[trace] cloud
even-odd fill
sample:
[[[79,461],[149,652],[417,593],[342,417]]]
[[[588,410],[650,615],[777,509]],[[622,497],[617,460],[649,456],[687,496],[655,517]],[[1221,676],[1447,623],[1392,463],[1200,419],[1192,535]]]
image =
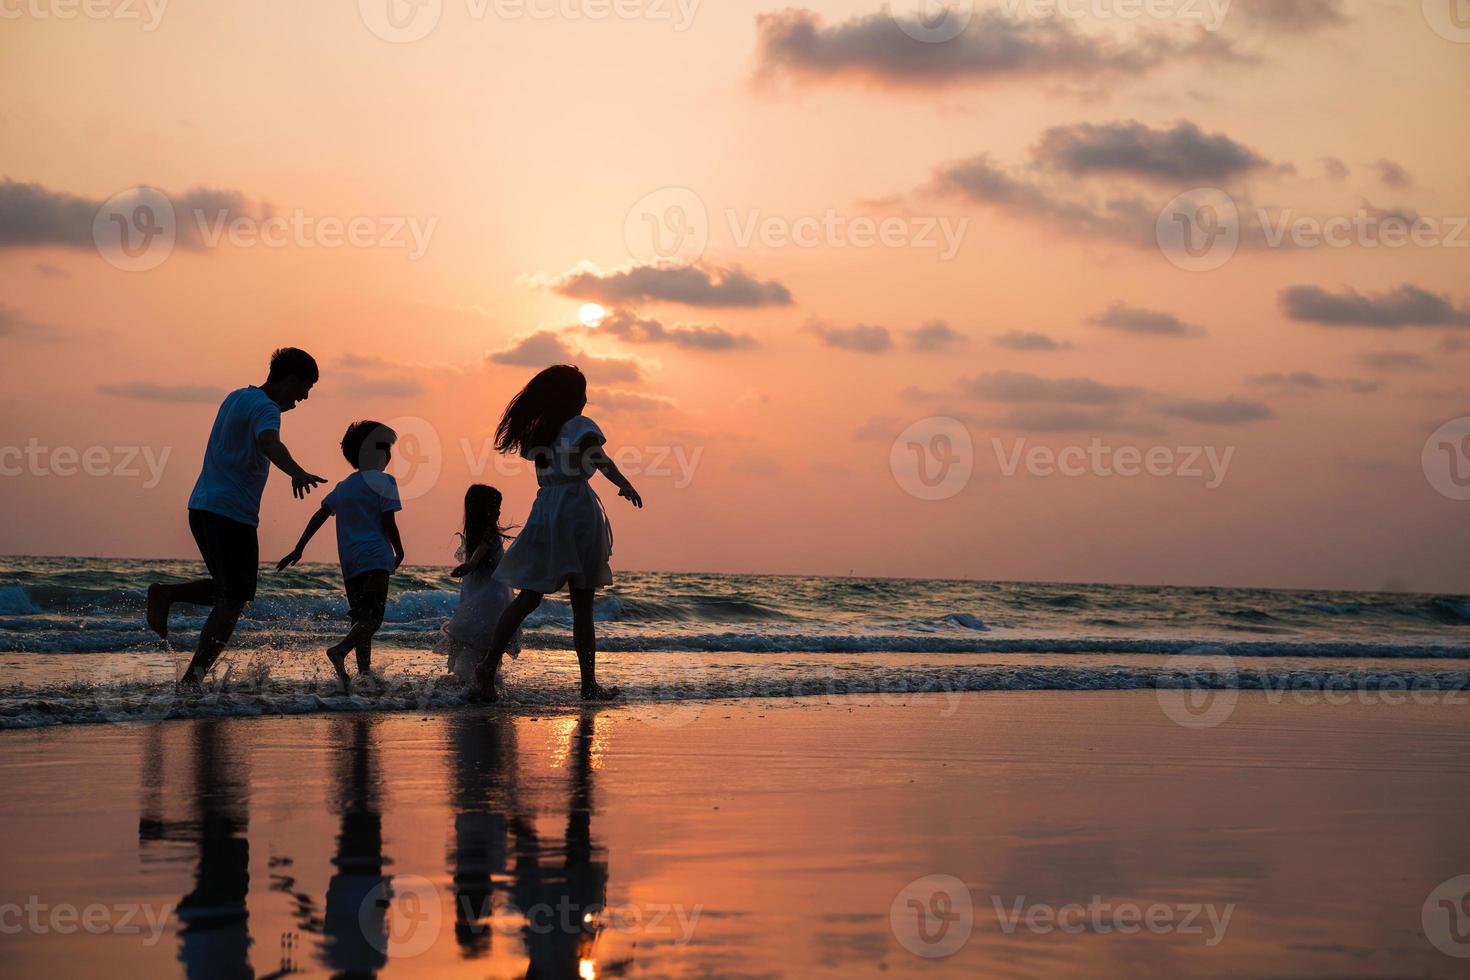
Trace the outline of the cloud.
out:
[[[35,263],[34,268],[37,273],[47,278],[58,279],[71,279],[71,274],[65,270],[53,265],[46,263]]]
[[[1044,378],[1029,373],[1000,371],[984,374],[972,379],[962,379],[960,383],[962,389],[968,396],[979,400],[1005,402],[1050,402],[1085,405],[1113,405],[1125,402],[1143,393],[1138,387],[1110,385],[1086,377],[1051,379]]]
[[[963,335],[953,329],[944,321],[934,320],[905,332],[909,339],[910,346],[913,350],[927,352],[951,350],[966,339]]]
[[[676,403],[669,398],[620,389],[594,389],[589,394],[589,401],[593,404],[613,412],[621,411],[643,413],[652,413],[668,411],[677,408]]]
[[[1064,19],[1012,17],[997,9],[978,11],[959,34],[940,43],[920,39],[931,27],[918,19],[878,12],[829,26],[817,12],[801,9],[788,9],[757,16],[757,60],[759,77],[788,76],[803,80],[856,79],[897,87],[928,88],[1003,80],[1032,80],[1044,78],[1093,83],[1143,75],[1174,60],[1225,60],[1239,58],[1224,39],[1201,30],[1188,42],[1160,33],[1144,34],[1126,42],[1082,31]]]
[[[1345,180],[1350,174],[1350,169],[1341,159],[1333,156],[1328,156],[1320,159],[1326,176],[1330,179],[1338,181]]]
[[[854,431],[854,438],[861,441],[891,441],[899,433],[901,420],[896,416],[872,416],[861,426]]]
[[[1041,333],[1016,331],[1011,331],[993,338],[993,343],[1007,349],[1019,351],[1054,351],[1071,348],[1071,344],[1059,341]]]
[[[1176,337],[1199,337],[1205,335],[1205,331],[1199,327],[1181,320],[1173,314],[1130,306],[1118,300],[1110,305],[1104,312],[1088,318],[1088,323],[1135,334]]]
[[[1378,295],[1363,295],[1350,288],[1335,294],[1313,285],[1297,285],[1282,290],[1278,297],[1279,304],[1286,316],[1293,320],[1333,326],[1397,329],[1407,326],[1470,326],[1470,308],[1454,305],[1449,298],[1406,283]]]
[[[1363,395],[1371,394],[1382,386],[1377,381],[1365,381],[1359,378],[1325,378],[1307,370],[1292,370],[1292,372],[1271,372],[1264,375],[1252,375],[1244,381],[1255,388],[1269,388],[1287,395],[1302,395],[1322,391],[1350,391],[1354,394]]]
[[[1261,23],[1282,33],[1304,34],[1344,24],[1350,19],[1343,11],[1344,0],[1233,0],[1233,8],[1252,21]]]
[[[1405,188],[1413,182],[1404,167],[1393,161],[1383,158],[1376,161],[1373,165],[1376,171],[1378,178],[1384,185],[1398,189]]]
[[[892,344],[890,333],[885,327],[860,323],[848,328],[830,327],[813,320],[806,325],[806,329],[818,335],[825,346],[864,353],[881,353],[891,348]]]
[[[1374,370],[1387,372],[1394,371],[1419,371],[1428,370],[1433,366],[1427,359],[1416,353],[1404,351],[1384,350],[1364,353],[1359,357],[1364,365]]]
[[[33,320],[11,307],[0,305],[0,339],[8,339],[38,341],[49,341],[61,339],[62,333],[52,325]]]
[[[938,192],[994,207],[1018,217],[1060,227],[1072,234],[1120,240],[1139,246],[1156,247],[1155,228],[1159,207],[1133,195],[1109,197],[1099,201],[1079,197],[1077,188],[1057,189],[1036,181],[1009,173],[993,163],[987,153],[943,165],[936,172],[933,187]]]
[[[1168,398],[1160,400],[1152,406],[1153,410],[1162,415],[1205,424],[1230,425],[1273,419],[1276,414],[1265,404],[1258,401],[1230,397],[1220,400],[1213,400],[1189,398]]]
[[[1379,390],[1381,386],[1378,382],[1352,378],[1344,379],[1329,379],[1308,371],[1300,370],[1291,372],[1273,372],[1249,377],[1245,380],[1251,386],[1275,390],[1285,394],[1303,394],[1334,390],[1343,390],[1359,394],[1367,394]]]
[[[1001,417],[986,420],[988,424],[1019,431],[1043,433],[1070,432],[1113,432],[1150,435],[1161,433],[1161,428],[1155,424],[1127,418],[1116,408],[1088,409],[1064,406],[1026,405],[1013,408]]]
[[[788,289],[777,281],[759,281],[738,268],[644,265],[604,273],[594,268],[583,268],[572,271],[550,285],[554,291],[570,298],[596,301],[612,306],[642,302],[666,302],[696,307],[747,308],[792,305],[792,297]]]
[[[226,393],[223,388],[206,385],[173,385],[139,381],[99,385],[98,391],[116,397],[138,400],[169,403],[199,403],[216,404],[224,398]]]
[[[487,354],[487,360],[497,364],[541,368],[560,363],[575,363],[599,382],[637,381],[641,375],[639,363],[634,359],[597,355],[572,345],[561,335],[551,330],[538,330],[512,339],[506,347]]]
[[[94,218],[107,201],[50,190],[37,183],[22,183],[7,178],[0,181],[0,248],[50,246],[93,249],[97,247],[93,235]],[[217,224],[220,212],[225,212],[225,220],[259,211],[239,192],[198,187],[180,195],[167,195],[174,210],[176,233],[175,245],[196,250],[205,246],[201,221]]]
[[[715,326],[677,324],[667,325],[657,319],[643,318],[629,312],[613,310],[594,331],[606,332],[632,343],[667,343],[681,348],[711,351],[722,351],[757,347],[757,341],[748,335]]]
[[[1137,121],[1059,126],[1046,130],[1032,155],[1038,164],[1079,178],[1102,173],[1173,183],[1220,182],[1268,165],[1268,160],[1222,133],[1206,134],[1196,124],[1182,119],[1169,128],[1151,128]]]

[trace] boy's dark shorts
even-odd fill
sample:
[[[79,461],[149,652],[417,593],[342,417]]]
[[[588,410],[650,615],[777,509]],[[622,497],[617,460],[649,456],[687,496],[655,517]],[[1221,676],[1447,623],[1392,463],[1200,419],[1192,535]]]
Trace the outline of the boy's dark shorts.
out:
[[[371,570],[346,579],[345,586],[351,621],[355,623],[367,623],[375,628],[381,625],[385,615],[390,575],[387,570]]]
[[[216,601],[222,598],[243,605],[256,597],[259,560],[257,529],[212,512],[189,509],[189,526],[215,587]]]

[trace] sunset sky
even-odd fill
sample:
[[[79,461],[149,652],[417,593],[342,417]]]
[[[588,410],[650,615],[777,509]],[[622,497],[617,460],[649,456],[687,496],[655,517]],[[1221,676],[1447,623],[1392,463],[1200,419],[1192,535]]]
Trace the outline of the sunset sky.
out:
[[[0,100],[0,445],[4,467],[0,552],[194,558],[184,511],[217,402],[229,389],[263,381],[270,350],[289,343],[313,352],[324,373],[310,400],[284,417],[283,439],[306,468],[336,481],[348,472],[336,444],[352,419],[389,420],[405,438],[403,531],[410,563],[450,563],[463,488],[476,478],[503,487],[509,521],[523,519],[535,489],[529,472],[497,470],[487,443],[507,399],[542,365],[571,359],[589,374],[597,418],[648,504],[637,512],[599,485],[616,533],[613,568],[1470,591],[1470,502],[1438,490],[1425,443],[1439,426],[1470,414],[1470,127],[1470,21],[1446,0],[1156,0],[1154,18],[1119,0],[1015,2],[956,8],[952,22],[921,21],[900,3],[818,2],[803,7],[689,0],[404,0],[102,2],[68,20],[55,0],[4,5]],[[944,500],[910,494],[889,460],[900,431],[937,416],[956,419],[973,441],[972,477]],[[1006,473],[1015,452],[1095,445],[1201,465],[1204,476]],[[1188,216],[1200,200],[1236,206],[1234,253],[1195,256],[1170,246],[1171,202],[1184,193]],[[162,197],[176,215],[171,247],[130,258],[109,246],[112,219]],[[275,473],[262,506],[262,558],[284,555],[312,512]],[[1343,240],[1315,245],[1309,231],[1331,218],[1354,225]],[[67,475],[64,448],[93,453],[95,475]],[[335,561],[331,535],[321,535],[307,559]],[[1210,486],[1207,450],[1229,468]]]

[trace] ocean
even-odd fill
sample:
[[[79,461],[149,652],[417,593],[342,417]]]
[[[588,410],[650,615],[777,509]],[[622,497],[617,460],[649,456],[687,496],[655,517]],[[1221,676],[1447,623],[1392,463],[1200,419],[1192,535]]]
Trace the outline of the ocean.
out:
[[[1458,595],[858,578],[626,572],[596,600],[596,619],[603,671],[633,699],[657,702],[733,697],[859,693],[882,694],[1002,689],[1110,689],[1195,684],[1208,688],[1294,686],[1302,690],[1430,688],[1436,691],[1461,691],[1470,659],[1470,597]],[[199,708],[158,702],[187,654],[206,610],[176,607],[170,644],[161,644],[142,624],[146,584],[196,576],[198,562],[68,558],[0,558],[0,727],[148,717]],[[232,672],[213,709],[226,714],[353,707],[405,707],[460,703],[464,692],[415,687],[443,673],[442,659],[431,651],[457,600],[457,583],[440,567],[404,567],[396,576],[376,660],[405,687],[401,705],[380,691],[376,701],[353,695],[334,705],[321,649],[345,630],[346,606],[336,565],[306,565],[281,573],[263,569],[260,594],[240,623],[224,668]],[[510,700],[559,701],[571,688],[570,611],[563,598],[549,597],[523,630],[524,655],[508,675]],[[142,692],[147,706],[128,706],[129,698]]]

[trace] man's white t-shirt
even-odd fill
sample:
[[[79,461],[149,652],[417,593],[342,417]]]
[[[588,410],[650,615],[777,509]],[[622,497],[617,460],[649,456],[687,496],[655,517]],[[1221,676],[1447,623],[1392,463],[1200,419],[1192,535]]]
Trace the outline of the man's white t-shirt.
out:
[[[394,552],[382,525],[383,514],[402,510],[395,478],[380,470],[356,471],[338,484],[323,500],[323,505],[330,509],[335,519],[339,558],[345,580],[372,570],[394,571],[395,562]]]
[[[280,430],[281,410],[260,388],[252,386],[232,391],[221,404],[210,434],[201,471],[189,500],[188,509],[208,511],[253,527],[258,526],[260,502],[270,469],[270,463],[256,442],[263,432]]]

